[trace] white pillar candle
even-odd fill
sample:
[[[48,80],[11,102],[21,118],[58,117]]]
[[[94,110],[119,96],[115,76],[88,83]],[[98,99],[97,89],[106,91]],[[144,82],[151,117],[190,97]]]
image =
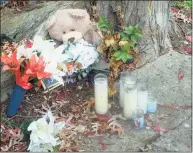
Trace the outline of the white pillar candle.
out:
[[[137,107],[137,91],[136,82],[134,78],[126,78],[124,82],[124,94],[123,109],[123,113],[124,117],[128,119],[132,117],[132,113]]]
[[[147,80],[143,79],[139,79],[137,85],[138,97],[138,101],[137,105],[138,109],[142,109],[144,112],[145,115],[147,112],[147,107],[148,97],[148,93]]]
[[[123,71],[125,72],[121,72],[120,79],[120,86],[119,99],[119,103],[120,107],[124,108],[123,107],[124,95],[124,79],[127,77],[129,77],[129,72],[127,71]]]
[[[107,76],[103,74],[97,74],[94,79],[95,89],[95,110],[97,114],[106,114],[108,111],[108,83]]]
[[[144,112],[145,115],[147,112],[147,107],[148,95],[148,91],[147,90],[145,91],[139,91],[138,89],[138,102],[137,106],[138,108],[143,110]]]

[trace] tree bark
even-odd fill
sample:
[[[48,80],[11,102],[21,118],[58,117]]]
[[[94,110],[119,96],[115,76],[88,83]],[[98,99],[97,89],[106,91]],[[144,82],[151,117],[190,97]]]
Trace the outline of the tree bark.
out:
[[[137,67],[144,65],[146,63],[151,62],[160,56],[166,53],[172,49],[172,47],[169,34],[174,31],[171,27],[176,26],[169,21],[173,21],[171,17],[170,10],[169,1],[152,1],[147,1],[97,1],[97,10],[99,16],[103,16],[114,24],[114,29],[115,31],[119,29],[119,26],[134,25],[139,24],[140,29],[142,29],[143,35],[138,44],[138,48],[140,55],[140,63],[137,64]],[[177,31],[176,27],[174,30]]]

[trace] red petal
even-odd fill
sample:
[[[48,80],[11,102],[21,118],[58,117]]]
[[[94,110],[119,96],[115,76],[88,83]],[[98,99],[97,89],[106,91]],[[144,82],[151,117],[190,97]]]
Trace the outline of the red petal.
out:
[[[181,80],[182,80],[184,75],[182,75],[184,74],[180,71],[178,75],[178,79]]]
[[[192,51],[189,47],[185,46],[184,49],[186,53],[191,54],[192,54]]]
[[[155,126],[154,128],[153,126],[153,130],[161,132],[167,132],[168,130],[168,129]]]
[[[1,62],[6,63],[4,64],[8,64],[7,61],[8,57],[6,53],[4,52],[2,52],[1,57]]]
[[[26,48],[30,48],[34,45],[33,44],[31,41],[27,40],[25,42],[25,46]]]
[[[186,40],[189,40],[187,41],[192,42],[192,37],[190,36],[185,36]]]
[[[39,88],[42,84],[40,80],[37,84],[37,85]]]
[[[2,69],[4,71],[12,69],[9,67],[11,66],[6,65],[4,65]]]
[[[29,62],[30,64],[30,69],[35,69],[37,65],[37,63],[35,55],[33,54],[30,58]]]
[[[31,69],[27,69],[26,72],[26,74],[33,75],[34,73],[34,71],[33,73]]]
[[[26,59],[24,58],[20,58],[19,61],[21,63]]]
[[[105,143],[101,143],[103,150],[106,150],[107,149],[107,145]]]
[[[31,83],[26,83],[28,84],[23,84],[22,87],[23,88],[27,90],[31,89],[33,86]]]

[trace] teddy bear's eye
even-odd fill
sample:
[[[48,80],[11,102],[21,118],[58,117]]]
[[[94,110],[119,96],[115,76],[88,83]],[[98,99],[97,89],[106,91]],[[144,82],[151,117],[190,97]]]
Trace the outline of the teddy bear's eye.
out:
[[[75,31],[75,29],[70,29],[70,31]]]
[[[63,33],[64,34],[66,34],[65,30]]]

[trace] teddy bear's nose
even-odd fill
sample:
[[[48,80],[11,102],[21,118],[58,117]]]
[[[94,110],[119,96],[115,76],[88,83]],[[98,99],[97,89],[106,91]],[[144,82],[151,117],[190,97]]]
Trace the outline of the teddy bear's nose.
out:
[[[71,43],[74,42],[75,38],[73,37],[72,37],[67,40]]]

